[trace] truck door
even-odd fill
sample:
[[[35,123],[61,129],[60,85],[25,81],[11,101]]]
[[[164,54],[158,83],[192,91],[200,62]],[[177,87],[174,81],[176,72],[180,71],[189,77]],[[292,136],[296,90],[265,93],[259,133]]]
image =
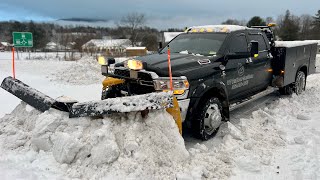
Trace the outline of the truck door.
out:
[[[238,98],[243,96],[248,91],[250,82],[254,78],[248,67],[248,42],[246,36],[245,31],[243,32],[238,32],[232,35],[229,40],[226,54],[225,77],[225,82],[229,95],[231,101]]]
[[[262,33],[258,31],[252,32],[249,31],[248,35],[250,43],[252,41],[257,41],[259,44],[259,56],[251,59],[250,63],[248,64],[250,67],[254,76],[253,82],[251,86],[251,91],[253,92],[262,90],[268,87],[271,83],[272,78],[271,63],[271,59],[272,57],[270,51],[270,45],[269,45],[267,37]]]

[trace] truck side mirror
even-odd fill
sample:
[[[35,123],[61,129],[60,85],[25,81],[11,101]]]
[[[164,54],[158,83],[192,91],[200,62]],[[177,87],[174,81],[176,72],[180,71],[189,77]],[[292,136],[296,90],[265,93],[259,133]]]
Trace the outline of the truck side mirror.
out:
[[[251,41],[250,46],[250,51],[251,57],[258,57],[259,55],[259,43],[256,41]]]

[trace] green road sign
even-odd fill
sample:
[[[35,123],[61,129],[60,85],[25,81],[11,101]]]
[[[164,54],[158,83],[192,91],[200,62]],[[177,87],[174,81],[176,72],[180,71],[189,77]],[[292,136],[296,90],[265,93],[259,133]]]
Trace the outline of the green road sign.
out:
[[[33,38],[32,33],[28,32],[15,32],[11,33],[13,34],[13,45],[16,47],[33,47]]]

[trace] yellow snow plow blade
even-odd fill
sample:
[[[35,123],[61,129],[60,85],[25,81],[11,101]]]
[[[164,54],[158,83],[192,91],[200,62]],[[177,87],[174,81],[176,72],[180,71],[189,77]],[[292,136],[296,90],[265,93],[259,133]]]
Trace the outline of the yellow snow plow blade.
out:
[[[180,133],[182,136],[182,122],[180,108],[177,100],[176,97],[173,97],[173,106],[172,108],[168,108],[166,109],[169,114],[173,117],[178,127]]]
[[[124,83],[125,81],[126,80],[116,78],[108,77],[107,78],[106,77],[102,83],[103,85],[103,90],[106,90],[106,88],[112,86]]]

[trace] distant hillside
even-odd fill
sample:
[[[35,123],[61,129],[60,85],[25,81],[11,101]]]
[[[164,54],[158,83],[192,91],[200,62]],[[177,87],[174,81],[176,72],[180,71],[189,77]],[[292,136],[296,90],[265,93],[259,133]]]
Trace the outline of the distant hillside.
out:
[[[57,24],[63,26],[73,25],[74,26],[82,26],[99,27],[115,27],[115,23],[112,21],[99,19],[85,18],[65,18],[63,19],[59,19],[52,22],[52,23]]]
[[[79,22],[87,22],[91,23],[98,22],[108,22],[108,20],[99,19],[87,18],[65,18],[61,19],[58,19],[58,21],[64,21]]]

